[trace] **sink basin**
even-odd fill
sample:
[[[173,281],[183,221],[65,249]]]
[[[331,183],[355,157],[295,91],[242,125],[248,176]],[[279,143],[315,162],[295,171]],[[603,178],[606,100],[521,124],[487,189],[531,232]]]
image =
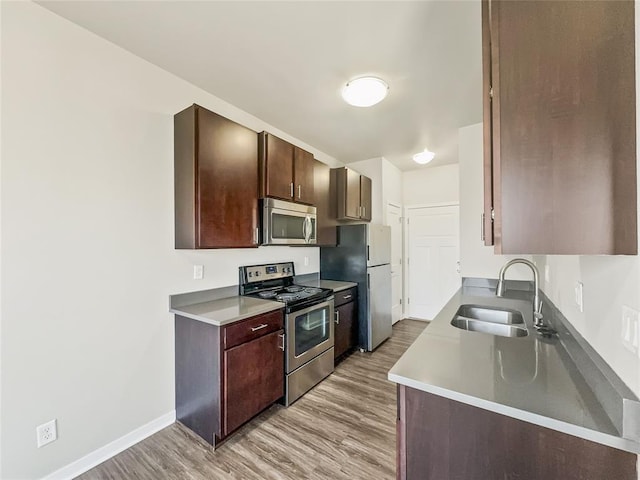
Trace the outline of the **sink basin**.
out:
[[[510,309],[505,309],[494,307],[481,306],[468,304],[465,304],[460,306],[454,318],[457,317],[463,317],[468,319],[507,325],[520,324],[524,324],[524,320],[522,315],[519,311]]]
[[[506,337],[523,337],[528,335],[528,331],[525,327],[487,321],[478,320],[457,316],[451,322],[452,326],[465,330],[484,333]]]

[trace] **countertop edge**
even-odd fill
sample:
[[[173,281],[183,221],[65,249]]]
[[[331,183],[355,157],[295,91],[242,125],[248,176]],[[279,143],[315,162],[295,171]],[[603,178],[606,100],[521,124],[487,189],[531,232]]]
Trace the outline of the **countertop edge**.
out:
[[[357,283],[352,284],[354,285],[347,285],[336,288],[333,289],[334,293],[338,293],[339,292],[344,291],[357,286]],[[352,282],[344,282],[347,283],[354,283]]]
[[[199,321],[216,326],[222,326],[230,324],[259,315],[284,308],[283,305],[274,303],[274,305],[265,305],[259,308],[256,308],[250,313],[227,319],[221,321],[199,315],[186,312],[177,308],[172,308],[168,311],[173,314]]]
[[[420,382],[395,374],[391,370],[386,377],[392,382],[412,388],[490,411],[533,424],[571,435],[597,443],[636,454],[640,454],[640,444],[633,441],[599,432],[541,415],[490,401],[470,395]]]

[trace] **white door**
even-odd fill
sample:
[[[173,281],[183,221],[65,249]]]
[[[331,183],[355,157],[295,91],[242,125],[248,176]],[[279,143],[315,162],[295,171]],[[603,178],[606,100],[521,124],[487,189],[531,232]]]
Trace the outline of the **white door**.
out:
[[[407,208],[408,223],[407,227],[408,243],[408,306],[409,314],[412,318],[433,319],[455,292],[459,289],[461,282],[459,271],[459,206],[425,207],[413,207]]]
[[[403,245],[401,207],[393,204],[388,204],[387,209],[387,224],[391,229],[391,260],[390,258],[391,270],[392,300],[392,322],[395,323],[403,318],[402,306],[403,286]]]

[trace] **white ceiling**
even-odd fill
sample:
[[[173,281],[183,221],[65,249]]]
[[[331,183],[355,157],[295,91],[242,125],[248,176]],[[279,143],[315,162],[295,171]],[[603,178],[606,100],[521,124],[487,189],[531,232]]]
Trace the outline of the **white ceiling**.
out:
[[[431,166],[457,162],[457,128],[481,121],[481,32],[480,1],[251,1],[42,1],[41,5],[248,112],[345,163],[383,156],[404,170],[419,168],[411,159],[411,155],[427,147],[437,154]],[[383,102],[371,108],[359,108],[346,105],[339,96],[343,83],[362,74],[375,74],[390,84],[390,93]]]

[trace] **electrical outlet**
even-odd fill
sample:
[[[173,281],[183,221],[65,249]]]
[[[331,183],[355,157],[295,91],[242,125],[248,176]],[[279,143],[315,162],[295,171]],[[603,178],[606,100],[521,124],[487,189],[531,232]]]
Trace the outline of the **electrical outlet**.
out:
[[[37,447],[39,448],[52,442],[57,440],[57,435],[56,418],[50,421],[40,425],[36,427],[37,439]]]
[[[203,265],[194,265],[194,269],[193,273],[194,279],[203,279],[204,269]]]
[[[639,337],[640,333],[638,330],[639,326],[639,312],[623,304],[622,309],[622,329],[621,334],[623,345],[630,351],[634,353],[638,352]]]
[[[577,282],[575,288],[575,302],[578,307],[579,307],[580,312],[584,312],[583,303],[583,283],[581,282]]]

